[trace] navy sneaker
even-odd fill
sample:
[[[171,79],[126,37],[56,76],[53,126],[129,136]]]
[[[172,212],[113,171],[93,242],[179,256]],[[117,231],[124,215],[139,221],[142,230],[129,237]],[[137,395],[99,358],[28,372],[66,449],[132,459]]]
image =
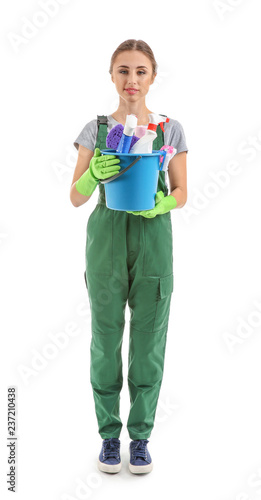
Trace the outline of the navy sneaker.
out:
[[[141,440],[132,440],[130,444],[130,457],[129,470],[133,473],[137,474],[142,473],[146,473],[150,472],[153,468],[152,460],[149,452],[147,448],[147,443],[149,442],[146,438]]]
[[[108,439],[104,439],[98,461],[98,467],[100,471],[111,473],[118,473],[121,469],[120,446],[120,440],[117,438],[110,438]]]

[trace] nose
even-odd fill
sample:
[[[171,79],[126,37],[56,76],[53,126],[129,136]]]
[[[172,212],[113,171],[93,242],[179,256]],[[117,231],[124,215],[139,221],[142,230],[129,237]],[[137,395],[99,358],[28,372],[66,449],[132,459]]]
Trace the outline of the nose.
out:
[[[135,70],[131,71],[131,69],[129,73],[128,84],[131,85],[135,85],[136,83],[136,74]]]

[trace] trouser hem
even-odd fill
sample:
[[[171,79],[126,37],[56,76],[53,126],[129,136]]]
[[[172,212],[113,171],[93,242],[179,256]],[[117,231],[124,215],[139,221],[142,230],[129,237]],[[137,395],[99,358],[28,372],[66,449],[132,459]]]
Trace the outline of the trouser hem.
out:
[[[120,434],[118,433],[117,434],[113,434],[107,435],[103,434],[101,435],[100,433],[101,438],[103,439],[118,438],[119,440]]]
[[[151,434],[148,435],[144,434],[140,435],[130,434],[129,432],[129,436],[131,440],[138,440],[147,439],[149,438]]]

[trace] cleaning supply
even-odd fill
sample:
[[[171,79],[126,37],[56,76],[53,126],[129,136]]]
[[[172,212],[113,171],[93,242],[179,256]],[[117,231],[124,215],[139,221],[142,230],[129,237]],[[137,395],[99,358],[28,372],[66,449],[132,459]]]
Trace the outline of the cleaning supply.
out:
[[[124,127],[122,124],[118,124],[111,129],[107,136],[106,141],[106,145],[108,148],[115,149],[117,148],[123,133]]]
[[[116,150],[120,142],[123,133],[124,127],[122,124],[118,124],[111,129],[107,136],[106,141],[106,146],[111,149],[115,149]],[[134,144],[139,140],[139,136],[133,135],[131,141],[130,148],[134,146]]]
[[[158,124],[159,124],[161,129],[163,132],[163,133],[165,132],[164,128],[163,123],[169,123],[170,119],[167,117],[163,116],[163,120],[161,115],[157,115],[158,119]]]
[[[136,126],[137,126],[137,116],[133,114],[129,114],[126,118],[126,122],[124,128],[121,138],[120,142],[116,150],[118,154],[119,153],[129,153],[132,138],[134,134]]]
[[[75,187],[79,193],[86,196],[90,196],[94,191],[100,179],[106,179],[114,175],[119,172],[120,166],[120,161],[115,155],[101,156],[100,148],[95,148],[95,152],[90,162],[89,167],[76,182]]]
[[[149,116],[149,124],[146,131],[145,135],[139,139],[135,145],[131,148],[130,153],[140,154],[143,153],[152,153],[152,147],[154,139],[158,136],[156,131],[158,123],[159,124],[164,133],[163,123],[169,121],[169,118],[159,115],[155,113],[152,113],[147,116]]]
[[[160,191],[156,193],[155,203],[155,207],[154,208],[150,210],[136,211],[127,211],[127,213],[131,213],[134,215],[140,215],[146,218],[153,218],[158,215],[160,214],[164,214],[170,211],[171,209],[176,208],[177,204],[177,201],[175,197],[171,195],[165,196],[164,196],[164,192]]]
[[[152,145],[154,140],[157,136],[156,130],[157,128],[157,124],[159,123],[156,123],[154,118],[154,114],[149,114],[149,124],[146,131],[145,135],[140,138],[135,145],[131,148],[130,152],[131,154],[152,153]]]
[[[147,130],[147,124],[146,126],[142,125],[140,125],[135,128],[135,136],[137,136],[139,138],[143,137],[145,134]]]
[[[167,152],[166,156],[164,160],[164,165],[162,170],[165,171],[167,171],[168,167],[168,165],[170,161],[176,153],[177,151],[177,149],[171,146],[165,145],[163,146],[162,146],[160,150],[165,151]],[[160,164],[163,160],[163,155],[160,160]]]

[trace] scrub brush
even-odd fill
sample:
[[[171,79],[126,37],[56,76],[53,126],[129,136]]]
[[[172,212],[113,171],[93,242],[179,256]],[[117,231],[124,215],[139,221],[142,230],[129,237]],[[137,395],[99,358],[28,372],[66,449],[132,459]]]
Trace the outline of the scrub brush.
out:
[[[121,139],[123,133],[124,127],[122,124],[118,124],[111,129],[107,136],[106,140],[106,144],[107,148],[113,149],[116,150],[118,146]],[[139,139],[137,136],[133,135],[130,147],[130,150]]]

